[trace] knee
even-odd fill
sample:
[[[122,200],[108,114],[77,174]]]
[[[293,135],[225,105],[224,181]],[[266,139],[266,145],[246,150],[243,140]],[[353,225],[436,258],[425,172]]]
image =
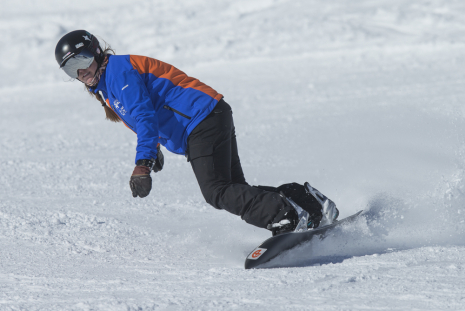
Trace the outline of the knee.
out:
[[[221,203],[221,199],[222,195],[224,192],[227,185],[223,184],[211,183],[207,184],[205,184],[201,185],[201,191],[204,198],[206,202],[212,206],[217,209],[224,209],[224,208]]]

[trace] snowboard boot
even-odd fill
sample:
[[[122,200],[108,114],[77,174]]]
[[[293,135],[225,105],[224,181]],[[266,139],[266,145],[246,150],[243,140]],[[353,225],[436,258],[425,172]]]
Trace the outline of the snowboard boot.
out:
[[[287,198],[292,200],[297,205],[309,213],[308,220],[308,228],[317,228],[321,224],[325,225],[330,224],[337,219],[339,212],[334,202],[329,199],[316,189],[310,186],[310,185],[307,181],[303,186],[297,183],[283,184],[276,189]]]
[[[299,221],[298,215],[295,209],[291,209],[283,213],[278,214],[278,215],[273,222],[267,226],[268,230],[272,231],[272,236],[274,236],[285,233],[292,232],[294,231]]]
[[[290,205],[282,209],[275,218],[272,223],[267,226],[267,229],[271,230],[273,236],[285,233],[292,232],[299,232],[308,230],[309,228],[313,228],[314,222],[310,217],[309,213],[298,205],[290,198],[286,197],[282,191],[280,194]]]
[[[317,228],[317,227],[330,224],[337,219],[339,212],[334,202],[329,199],[316,189],[310,186],[309,182],[305,182],[305,184],[301,185],[297,183],[284,184],[276,188],[267,186],[255,186],[266,191],[278,192],[292,205],[293,210],[287,209],[278,214],[271,224],[267,225],[267,229],[271,230],[274,235],[295,231],[302,231]]]

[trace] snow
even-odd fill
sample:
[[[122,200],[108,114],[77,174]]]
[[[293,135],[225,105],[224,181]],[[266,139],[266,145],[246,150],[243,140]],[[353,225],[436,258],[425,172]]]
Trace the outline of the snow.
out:
[[[186,1],[72,1],[3,0],[0,15],[0,110],[0,310],[299,310],[308,309],[331,310],[465,310],[463,287],[465,280],[465,111],[463,107],[465,75],[464,2],[435,0],[425,1],[388,0],[368,1],[277,0],[233,1],[194,0]],[[254,185],[278,185],[289,182],[309,182],[336,202],[343,218],[363,209],[365,215],[353,224],[335,230],[329,238],[304,245],[266,264],[268,269],[244,270],[243,264],[248,253],[271,235],[265,230],[252,227],[234,216],[205,204],[186,158],[165,152],[165,169],[153,176],[155,186],[149,198],[133,199],[128,184],[135,156],[136,136],[122,125],[105,121],[101,105],[87,95],[79,82],[70,82],[57,67],[53,54],[57,40],[68,31],[85,28],[111,44],[118,54],[132,53],[155,57],[170,63],[217,89],[233,108],[240,155],[247,180]]]

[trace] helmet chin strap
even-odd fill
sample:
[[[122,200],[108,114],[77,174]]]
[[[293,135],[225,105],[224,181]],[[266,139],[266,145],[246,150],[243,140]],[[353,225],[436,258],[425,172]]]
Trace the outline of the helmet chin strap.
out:
[[[94,75],[90,85],[85,83],[86,82],[84,82],[77,78],[76,79],[80,82],[84,84],[90,88],[91,88],[99,83],[95,83],[94,85],[94,82],[96,78],[100,68],[100,66],[99,66]],[[99,76],[100,78],[100,75]]]
[[[100,68],[98,68],[95,73],[93,78],[90,84],[86,84],[87,86],[92,87],[96,86],[98,83],[100,76],[100,74],[98,74]],[[97,78],[97,82],[96,80]]]
[[[96,85],[97,83],[94,85],[93,83],[96,77],[97,73],[97,70],[96,73],[95,73],[92,81],[91,82],[92,84],[91,85],[87,84],[86,83],[82,81],[77,78],[75,79],[82,83],[86,85],[87,87],[91,88]]]
[[[110,59],[106,56],[105,55],[104,59],[101,64],[98,64],[98,67],[91,82],[91,84],[86,84],[86,86],[87,86],[91,89],[96,87],[99,81],[101,76],[105,70],[108,63],[108,59]]]

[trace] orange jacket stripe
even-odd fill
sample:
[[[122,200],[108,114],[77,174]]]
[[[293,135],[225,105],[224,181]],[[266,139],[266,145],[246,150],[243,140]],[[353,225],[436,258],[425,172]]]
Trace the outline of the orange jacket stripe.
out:
[[[219,101],[223,96],[210,87],[201,82],[197,79],[187,76],[185,73],[173,66],[155,59],[142,56],[130,55],[130,60],[133,67],[141,74],[146,74],[150,73],[159,78],[169,79],[174,85],[184,88],[191,88],[202,92]]]

